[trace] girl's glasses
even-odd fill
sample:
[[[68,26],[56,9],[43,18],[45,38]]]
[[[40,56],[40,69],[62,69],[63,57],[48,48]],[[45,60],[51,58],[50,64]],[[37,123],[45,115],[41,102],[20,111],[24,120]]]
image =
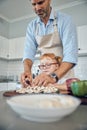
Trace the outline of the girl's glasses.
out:
[[[59,63],[50,63],[48,64],[38,65],[39,69],[45,69],[43,68],[49,69],[51,65],[57,64]]]

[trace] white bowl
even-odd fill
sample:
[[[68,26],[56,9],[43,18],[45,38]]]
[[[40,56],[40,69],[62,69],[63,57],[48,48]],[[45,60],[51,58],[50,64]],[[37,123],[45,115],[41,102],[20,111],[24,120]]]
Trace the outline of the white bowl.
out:
[[[44,94],[37,94],[33,95],[34,94],[30,95],[24,95],[12,97],[11,99],[7,100],[7,102],[15,112],[16,112],[22,117],[28,120],[40,122],[48,122],[57,121],[66,116],[70,114],[74,111],[75,111],[78,106],[80,105],[81,101],[77,98],[67,95],[60,95],[54,94],[56,95]]]

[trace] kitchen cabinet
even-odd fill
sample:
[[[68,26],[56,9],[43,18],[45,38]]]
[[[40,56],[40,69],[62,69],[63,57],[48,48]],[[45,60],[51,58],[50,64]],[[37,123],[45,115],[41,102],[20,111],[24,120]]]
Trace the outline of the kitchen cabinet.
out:
[[[0,57],[3,58],[7,58],[8,57],[9,49],[9,40],[7,38],[0,36]]]
[[[15,82],[8,82],[7,87],[8,92],[10,90],[16,90],[17,83]]]
[[[7,90],[8,86],[7,84],[9,83],[3,83],[5,82],[1,83],[0,84],[0,91],[2,91]]]
[[[78,62],[74,69],[75,69],[75,77],[79,78],[81,80],[87,80],[87,56],[79,56],[78,58]]]
[[[24,45],[25,39],[24,37],[20,37],[22,38],[18,38],[10,39],[9,42],[9,59],[16,59],[24,57],[23,56]]]
[[[25,38],[24,37],[22,38],[18,38],[15,45],[16,55],[15,53],[15,58],[22,58],[23,56],[24,46]]]
[[[12,90],[16,90],[17,83],[13,82],[4,82],[0,83],[0,91],[7,91]]]
[[[9,59],[15,58],[15,52],[16,54],[15,49],[15,42],[16,42],[14,38],[14,40],[10,39],[9,42]]]
[[[77,27],[77,31],[78,41],[78,53],[81,54],[87,54],[87,25],[83,25],[85,26],[81,26]]]

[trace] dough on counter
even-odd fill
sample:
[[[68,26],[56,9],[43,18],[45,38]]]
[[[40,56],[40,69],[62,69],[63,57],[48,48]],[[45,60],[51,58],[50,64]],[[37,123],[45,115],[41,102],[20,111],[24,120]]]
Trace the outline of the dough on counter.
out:
[[[16,92],[21,93],[54,93],[58,92],[58,88],[57,88],[53,86],[47,87],[41,86],[37,86],[33,87],[29,86],[26,88],[21,88],[17,90],[16,91]]]

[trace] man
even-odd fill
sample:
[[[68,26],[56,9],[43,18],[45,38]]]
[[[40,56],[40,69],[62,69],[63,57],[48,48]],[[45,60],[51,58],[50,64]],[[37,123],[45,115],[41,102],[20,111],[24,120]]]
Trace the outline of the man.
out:
[[[32,74],[31,70],[35,55],[37,50],[38,50],[42,53],[40,54],[49,53],[47,52],[56,53],[54,54],[60,56],[64,59],[63,60],[60,67],[55,73],[57,79],[60,79],[77,63],[77,45],[76,30],[75,26],[72,21],[70,16],[67,15],[59,12],[60,11],[54,11],[52,7],[50,6],[51,4],[51,0],[30,0],[31,3],[34,10],[38,17],[29,23],[26,34],[26,42],[24,52],[23,62],[24,64],[24,72],[21,76],[21,81],[23,85],[24,86],[26,87],[27,86],[26,79],[28,79],[30,83],[31,83],[34,85],[45,85],[49,83],[55,83],[56,81],[55,79],[43,73],[39,75],[32,81]]]

